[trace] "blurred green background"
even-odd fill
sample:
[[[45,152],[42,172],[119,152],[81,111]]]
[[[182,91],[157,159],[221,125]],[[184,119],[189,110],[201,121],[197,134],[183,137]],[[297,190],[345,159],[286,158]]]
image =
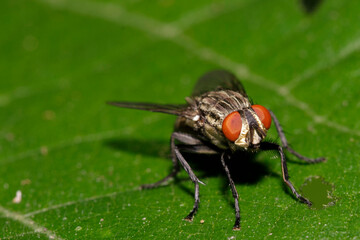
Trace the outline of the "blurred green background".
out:
[[[325,0],[311,13],[306,12],[299,1],[280,0],[186,1],[164,0],[147,1],[143,0],[1,0],[0,8],[0,239],[94,239],[99,238],[122,239],[241,239],[245,238],[342,239],[356,238],[360,232],[359,204],[360,142],[359,101],[360,77],[360,1]],[[320,176],[335,186],[334,194],[338,200],[334,206],[320,210],[313,210],[295,200],[284,186],[281,175],[280,160],[275,153],[259,153],[251,163],[243,164],[244,168],[231,170],[236,177],[240,200],[242,231],[232,232],[234,218],[233,199],[222,170],[205,171],[194,167],[196,174],[208,185],[200,187],[201,206],[192,224],[182,220],[193,206],[193,185],[182,170],[178,182],[171,182],[168,186],[148,191],[136,190],[139,185],[156,181],[165,176],[171,168],[169,156],[169,140],[175,117],[166,115],[132,110],[118,109],[104,105],[107,100],[140,101],[162,103],[184,103],[184,98],[190,94],[197,78],[208,70],[224,68],[235,73],[242,81],[249,95],[254,101],[273,110],[284,127],[289,141],[296,150],[309,157],[327,156],[328,162],[312,165],[302,164],[288,153],[290,178],[298,190],[308,176]],[[22,192],[21,203],[13,203],[17,190]],[[276,132],[272,128],[268,134],[276,139]]]

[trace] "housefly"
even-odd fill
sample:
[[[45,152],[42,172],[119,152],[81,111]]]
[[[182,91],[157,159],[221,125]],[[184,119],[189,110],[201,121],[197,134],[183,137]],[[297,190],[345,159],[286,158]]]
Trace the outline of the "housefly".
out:
[[[255,152],[261,150],[276,150],[280,153],[283,180],[291,190],[298,200],[310,206],[311,202],[298,193],[289,179],[284,149],[305,162],[314,163],[326,160],[322,158],[310,159],[299,154],[289,146],[279,122],[273,112],[260,105],[253,105],[249,99],[240,81],[230,72],[223,70],[216,70],[207,73],[199,79],[191,96],[186,98],[186,104],[180,105],[124,102],[109,102],[107,103],[119,107],[137,109],[170,114],[178,116],[175,125],[175,129],[171,136],[171,149],[173,168],[169,175],[156,183],[143,185],[142,189],[148,189],[158,187],[177,175],[180,169],[179,162],[195,185],[194,204],[192,209],[185,219],[191,222],[199,206],[199,184],[204,184],[197,177],[183,155],[184,151],[201,154],[219,154],[221,162],[228,179],[235,203],[235,219],[234,230],[240,230],[240,219],[239,196],[225,160],[231,159],[234,152],[241,151]],[[271,125],[273,121],[281,141],[281,145],[264,140]]]

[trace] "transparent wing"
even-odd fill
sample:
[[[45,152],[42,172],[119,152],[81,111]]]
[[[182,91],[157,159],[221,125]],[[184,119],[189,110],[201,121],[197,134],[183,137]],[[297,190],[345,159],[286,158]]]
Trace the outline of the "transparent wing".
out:
[[[192,96],[198,96],[210,91],[225,90],[231,90],[239,92],[244,96],[247,97],[247,95],[242,85],[235,75],[225,70],[216,70],[208,72],[201,77],[200,78],[196,84],[193,91]]]
[[[176,115],[183,115],[183,114],[187,108],[187,105],[180,105],[160,104],[145,103],[125,102],[107,102],[107,104],[123,108],[137,109],[142,110],[154,112],[158,112]]]

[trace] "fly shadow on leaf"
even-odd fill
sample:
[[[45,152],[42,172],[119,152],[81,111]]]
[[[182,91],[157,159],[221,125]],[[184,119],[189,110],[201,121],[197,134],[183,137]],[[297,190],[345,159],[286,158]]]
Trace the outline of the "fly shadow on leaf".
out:
[[[279,175],[270,171],[266,164],[256,161],[256,154],[245,152],[239,152],[232,155],[230,159],[226,161],[231,173],[233,179],[235,183],[248,185],[251,184],[255,184],[261,180],[265,176],[275,176],[280,177]],[[114,149],[148,156],[165,158],[164,160],[171,162],[170,146],[169,141],[152,140],[150,141],[146,140],[126,138],[127,139],[112,138],[114,139],[109,139],[104,142],[105,145]],[[220,154],[212,155],[208,155],[182,152],[184,157],[195,172],[200,180],[209,177],[222,176],[224,181],[224,189],[228,191],[228,180],[226,176],[220,160]],[[190,181],[190,178],[182,179],[176,178],[174,182]],[[171,169],[169,169],[170,174]]]
[[[240,151],[230,156],[230,159],[226,160],[229,169],[234,182],[241,185],[252,185],[258,183],[263,177],[268,176],[276,177],[280,181],[279,184],[283,184],[284,192],[293,198],[296,199],[289,189],[282,181],[281,174],[274,172],[265,164],[256,160],[257,154],[243,151]],[[169,141],[157,140],[149,140],[125,138],[114,138],[103,141],[105,146],[118,150],[154,157],[160,157],[167,161],[171,162],[170,146]],[[221,191],[225,194],[229,193],[229,183],[220,160],[220,154],[208,155],[182,152],[184,157],[195,172],[198,178],[201,180],[205,178],[221,176],[223,184],[222,185]],[[182,178],[176,177],[175,182],[181,189],[193,196],[193,189],[189,189],[182,184],[183,181],[190,181],[190,178]],[[294,161],[294,163],[301,164],[301,162]],[[280,161],[280,159],[274,159],[274,161]],[[269,158],[272,154],[268,154]],[[156,180],[154,181],[161,180],[161,178]],[[169,172],[170,174],[171,169],[170,167]]]

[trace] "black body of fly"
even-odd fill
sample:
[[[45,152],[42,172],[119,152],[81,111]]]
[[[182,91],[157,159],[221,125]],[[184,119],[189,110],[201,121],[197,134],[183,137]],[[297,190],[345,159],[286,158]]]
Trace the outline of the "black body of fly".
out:
[[[294,195],[302,202],[311,205],[310,201],[299,194],[289,180],[286,159],[283,150],[284,148],[300,159],[310,163],[314,163],[326,160],[323,158],[311,159],[303,156],[293,150],[288,144],[279,122],[274,113],[259,105],[252,105],[240,81],[232,74],[224,70],[217,70],[208,73],[201,77],[197,83],[191,96],[186,98],[187,105],[174,105],[122,102],[108,102],[109,104],[120,107],[137,109],[177,115],[175,129],[171,136],[171,149],[173,169],[169,175],[156,183],[144,185],[141,188],[146,189],[158,187],[177,175],[180,169],[179,162],[187,173],[195,186],[195,200],[193,208],[185,219],[191,222],[198,208],[199,204],[199,184],[203,184],[196,176],[183,155],[183,151],[201,154],[220,154],[222,165],[228,178],[235,203],[235,219],[234,230],[240,230],[240,210],[238,201],[239,196],[226,163],[227,159],[231,158],[233,152],[242,151],[275,150],[279,152],[281,159],[282,173],[283,179]],[[281,145],[263,140],[272,122],[273,121],[281,141]]]

